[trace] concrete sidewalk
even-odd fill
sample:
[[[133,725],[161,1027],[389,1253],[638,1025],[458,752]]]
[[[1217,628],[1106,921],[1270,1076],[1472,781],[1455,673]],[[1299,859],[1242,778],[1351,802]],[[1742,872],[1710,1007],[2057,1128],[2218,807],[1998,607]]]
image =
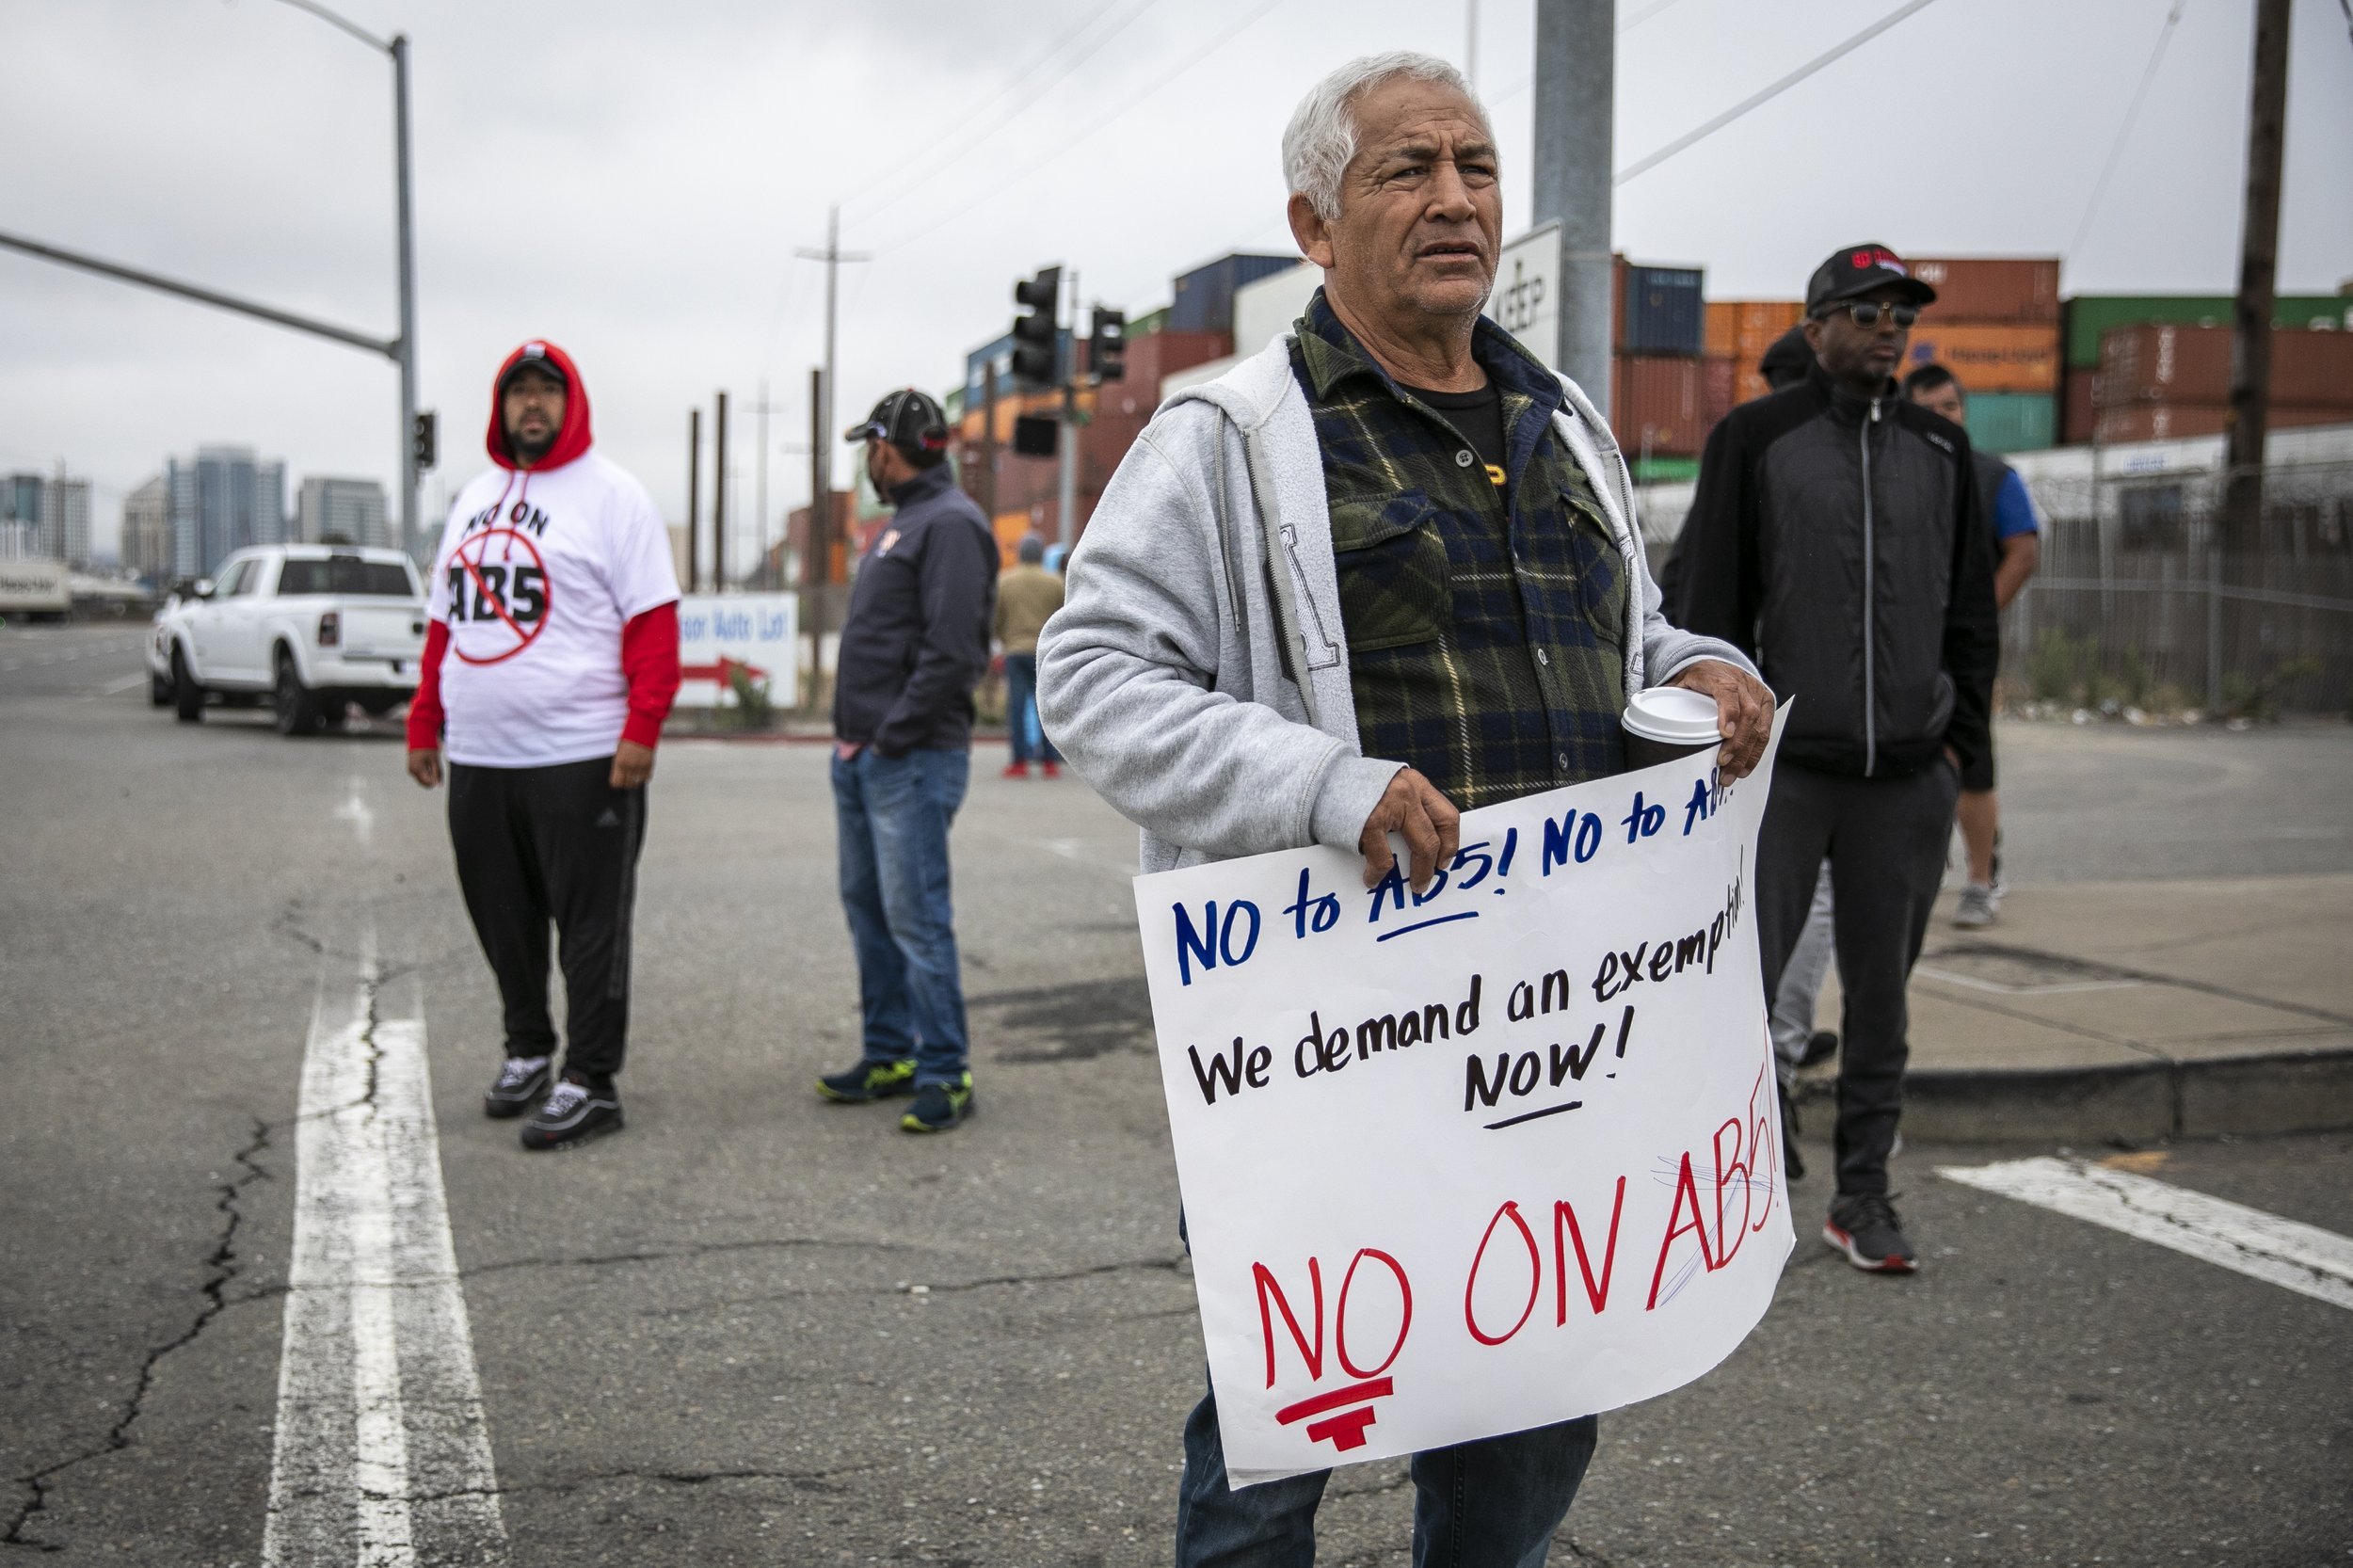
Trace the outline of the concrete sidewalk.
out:
[[[2164,1137],[2353,1128],[2353,875],[2037,884],[2013,888],[1996,926],[1976,933],[1951,927],[1952,893],[1942,899],[1911,989],[1912,1064],[1906,1096],[1906,1130],[1920,1139],[2144,1141]],[[1801,1097],[1828,1099],[1834,1083],[1834,1063],[1804,1074]],[[1838,1009],[1834,973],[1821,999],[1823,1025],[1835,1028]]]

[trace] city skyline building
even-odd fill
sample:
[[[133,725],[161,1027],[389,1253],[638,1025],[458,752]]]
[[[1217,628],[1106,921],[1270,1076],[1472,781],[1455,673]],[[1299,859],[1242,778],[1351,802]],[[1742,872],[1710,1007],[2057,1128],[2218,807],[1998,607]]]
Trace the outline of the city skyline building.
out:
[[[201,445],[192,459],[172,457],[167,460],[165,478],[172,544],[172,574],[183,577],[210,577],[225,558],[240,549],[287,542],[283,460],[261,460],[250,446]]]
[[[294,539],[308,543],[343,543],[370,548],[388,548],[392,542],[387,494],[381,483],[374,479],[311,475],[303,478],[297,499]]]
[[[171,577],[174,566],[168,485],[160,472],[144,482],[124,497],[119,550],[122,567],[134,578],[162,580]]]

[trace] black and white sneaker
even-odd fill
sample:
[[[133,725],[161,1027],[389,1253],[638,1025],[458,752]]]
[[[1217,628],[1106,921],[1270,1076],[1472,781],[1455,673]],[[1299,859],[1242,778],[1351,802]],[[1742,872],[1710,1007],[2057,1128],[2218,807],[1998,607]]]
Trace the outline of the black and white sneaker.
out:
[[[539,1109],[520,1130],[520,1142],[524,1150],[537,1152],[564,1149],[621,1129],[624,1124],[616,1092],[609,1085],[598,1090],[568,1077],[559,1080]]]
[[[1902,1231],[1887,1194],[1842,1194],[1833,1204],[1822,1233],[1825,1242],[1845,1255],[1853,1267],[1868,1272],[1910,1274],[1917,1269],[1916,1254]]]
[[[549,1056],[531,1057],[507,1057],[496,1080],[485,1096],[484,1112],[491,1119],[508,1119],[524,1114],[548,1094],[553,1082],[553,1070]]]

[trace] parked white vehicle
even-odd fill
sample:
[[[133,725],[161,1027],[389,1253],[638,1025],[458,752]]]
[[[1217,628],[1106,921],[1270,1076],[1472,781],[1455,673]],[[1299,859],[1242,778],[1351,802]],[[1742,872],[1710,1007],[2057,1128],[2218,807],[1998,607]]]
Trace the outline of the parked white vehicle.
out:
[[[216,580],[197,582],[184,598],[175,593],[156,614],[148,651],[152,694],[172,704],[181,722],[200,722],[208,696],[247,702],[267,696],[280,734],[302,735],[342,723],[351,702],[378,717],[408,699],[416,685],[426,624],[422,588],[410,561],[395,550],[290,545],[241,551],[223,563]]]

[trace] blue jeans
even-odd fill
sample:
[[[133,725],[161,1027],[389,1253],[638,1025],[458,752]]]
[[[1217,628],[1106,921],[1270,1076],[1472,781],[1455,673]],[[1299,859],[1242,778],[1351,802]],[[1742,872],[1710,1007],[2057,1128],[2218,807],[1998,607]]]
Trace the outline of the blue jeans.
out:
[[[853,758],[833,760],[840,893],[859,968],[865,1063],[916,1062],[916,1087],[961,1082],[968,1064],[968,1036],[950,890],[949,829],[968,786],[969,754],[964,749],[918,749],[892,760],[867,745]]]
[[[1596,1446],[1597,1417],[1586,1417],[1416,1454],[1410,1464],[1416,1493],[1412,1561],[1415,1568],[1543,1568],[1553,1533],[1564,1518]],[[1228,1488],[1213,1393],[1205,1395],[1186,1423],[1176,1546],[1176,1568],[1311,1568],[1315,1556],[1314,1517],[1331,1473],[1325,1470],[1234,1491]]]
[[[1007,653],[1004,660],[1007,719],[1012,759],[1016,764],[1035,760],[1059,763],[1059,755],[1043,732],[1036,702],[1036,658],[1034,654]]]

